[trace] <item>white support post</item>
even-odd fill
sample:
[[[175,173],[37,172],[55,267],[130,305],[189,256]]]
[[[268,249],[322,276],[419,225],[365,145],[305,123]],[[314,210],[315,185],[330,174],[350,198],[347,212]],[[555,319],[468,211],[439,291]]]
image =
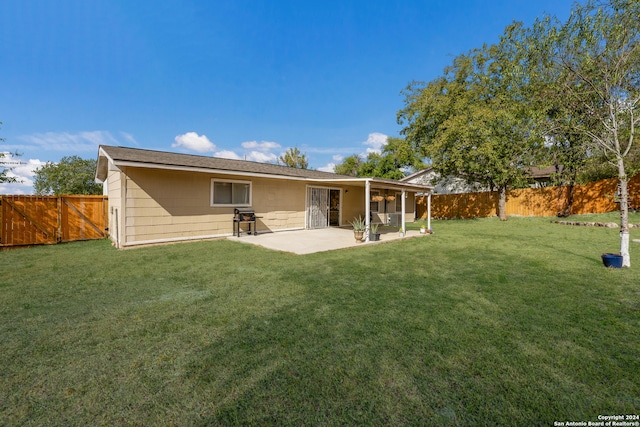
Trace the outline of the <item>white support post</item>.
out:
[[[370,219],[371,214],[370,213],[370,197],[371,185],[369,180],[367,179],[365,182],[365,235],[365,242],[369,242]]]
[[[401,194],[402,200],[401,204],[402,208],[401,226],[406,237],[406,190],[403,189]]]
[[[431,197],[432,195],[431,190],[428,195],[428,201],[427,212],[428,216],[427,221],[427,229],[430,230],[431,230]]]

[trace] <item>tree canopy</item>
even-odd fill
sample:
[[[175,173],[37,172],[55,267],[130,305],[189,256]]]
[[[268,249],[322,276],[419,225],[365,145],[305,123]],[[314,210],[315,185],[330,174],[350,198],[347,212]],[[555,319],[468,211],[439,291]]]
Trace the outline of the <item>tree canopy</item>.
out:
[[[278,163],[291,167],[304,169],[308,169],[308,161],[305,154],[300,151],[297,147],[293,147],[295,148],[290,148],[282,155],[278,159]]]
[[[95,194],[97,195],[102,194],[102,184],[96,183],[94,180],[97,164],[97,160],[89,160],[83,159],[77,156],[64,156],[59,163],[48,162],[43,166],[35,171],[34,188],[36,194],[42,195],[79,194],[88,195]]]
[[[549,17],[537,21],[529,33],[531,44],[542,57],[535,71],[546,84],[538,94],[547,104],[549,113],[548,118],[553,128],[561,129],[574,135],[577,149],[587,153],[597,153],[617,170],[620,213],[621,251],[624,266],[630,266],[628,247],[629,232],[628,219],[628,174],[635,164],[629,161],[635,156],[636,129],[640,123],[640,22],[640,3],[636,0],[610,0],[606,2],[589,1],[583,5],[576,5],[566,23],[561,23]]]
[[[400,179],[404,177],[407,170],[416,170],[424,168],[425,166],[421,159],[421,155],[403,138],[389,137],[381,152],[370,152],[365,159],[356,154],[344,158],[342,162],[334,167],[334,172],[339,174],[352,176],[369,177],[377,177],[391,179]]]
[[[479,182],[500,191],[498,213],[505,220],[506,189],[526,183],[528,167],[551,163],[564,166],[560,182],[575,182],[579,173],[587,171],[599,160],[605,159],[618,176],[621,219],[621,252],[628,266],[628,174],[639,170],[640,149],[636,147],[636,129],[640,122],[640,2],[636,0],[589,1],[575,5],[565,24],[549,16],[537,20],[530,29],[517,22],[507,27],[497,44],[476,49],[455,58],[442,76],[426,84],[412,82],[405,91],[405,107],[398,112],[398,122],[404,126],[402,133],[413,147],[432,161],[433,168],[444,179],[452,175],[473,182]]]
[[[337,164],[334,168],[334,172],[338,174],[350,176],[359,176],[359,171],[363,161],[357,154],[353,154],[344,158],[341,163]]]
[[[520,25],[515,24],[508,28],[497,45],[485,46],[455,58],[452,65],[445,70],[445,75],[426,84],[415,82],[410,84],[405,91],[405,106],[398,114],[398,122],[404,125],[402,132],[410,144],[432,161],[432,166],[442,179],[453,176],[461,178],[472,184],[480,183],[500,192],[498,212],[501,219],[506,219],[506,191],[513,186],[519,186],[527,177],[527,167],[532,165],[536,149],[541,146],[543,141],[535,125],[536,112],[527,101],[527,77],[523,72],[523,63],[526,59],[520,49],[521,43]]]

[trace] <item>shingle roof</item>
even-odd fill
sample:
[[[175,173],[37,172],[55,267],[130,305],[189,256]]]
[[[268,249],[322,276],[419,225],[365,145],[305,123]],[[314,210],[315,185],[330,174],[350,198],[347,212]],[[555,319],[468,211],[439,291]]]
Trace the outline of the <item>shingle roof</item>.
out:
[[[240,160],[226,159],[213,157],[165,152],[133,148],[101,145],[99,149],[99,154],[96,178],[101,181],[106,180],[108,169],[107,160],[104,155],[117,166],[125,164],[136,165],[147,167],[154,166],[161,168],[181,168],[199,170],[221,172],[227,171],[236,174],[254,174],[272,176],[276,178],[285,178],[340,182],[348,181],[358,185],[364,185],[365,180],[379,185],[394,187],[399,187],[421,191],[430,187],[418,184],[412,184],[390,179],[355,177],[314,170],[294,168],[280,165]]]
[[[195,155],[174,153],[124,147],[108,146],[99,147],[113,162],[129,162],[162,166],[195,168],[200,169],[208,169],[220,171],[228,171],[291,177],[313,179],[353,179],[353,177],[346,176],[333,173],[314,170],[294,168],[280,165],[241,160],[237,160]]]

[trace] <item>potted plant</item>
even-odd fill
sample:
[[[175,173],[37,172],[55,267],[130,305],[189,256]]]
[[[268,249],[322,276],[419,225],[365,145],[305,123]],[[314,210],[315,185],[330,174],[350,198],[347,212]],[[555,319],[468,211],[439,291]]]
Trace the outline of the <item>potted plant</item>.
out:
[[[420,230],[420,234],[427,234],[427,230],[426,225],[422,224],[424,225],[421,225]]]
[[[400,238],[404,237],[404,230],[401,226],[398,231],[399,235],[399,237],[402,237]]]
[[[361,216],[357,216],[359,217],[353,219],[350,223],[352,225],[354,232],[354,237],[357,243],[361,243],[362,242],[364,238],[365,226],[365,221]]]
[[[379,224],[375,223],[376,224],[371,224],[370,229],[369,241],[379,241],[380,239],[380,234],[378,231]]]

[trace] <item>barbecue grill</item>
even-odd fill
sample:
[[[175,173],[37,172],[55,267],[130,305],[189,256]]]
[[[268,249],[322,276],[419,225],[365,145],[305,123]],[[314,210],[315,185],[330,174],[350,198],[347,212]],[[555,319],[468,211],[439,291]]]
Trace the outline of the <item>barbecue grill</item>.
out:
[[[255,216],[255,210],[251,209],[244,209],[234,208],[233,227],[233,233],[239,237],[240,237],[241,229],[240,225],[243,223],[248,223],[248,235],[252,234],[252,229],[254,235],[257,235],[257,224],[256,220],[263,217]]]

